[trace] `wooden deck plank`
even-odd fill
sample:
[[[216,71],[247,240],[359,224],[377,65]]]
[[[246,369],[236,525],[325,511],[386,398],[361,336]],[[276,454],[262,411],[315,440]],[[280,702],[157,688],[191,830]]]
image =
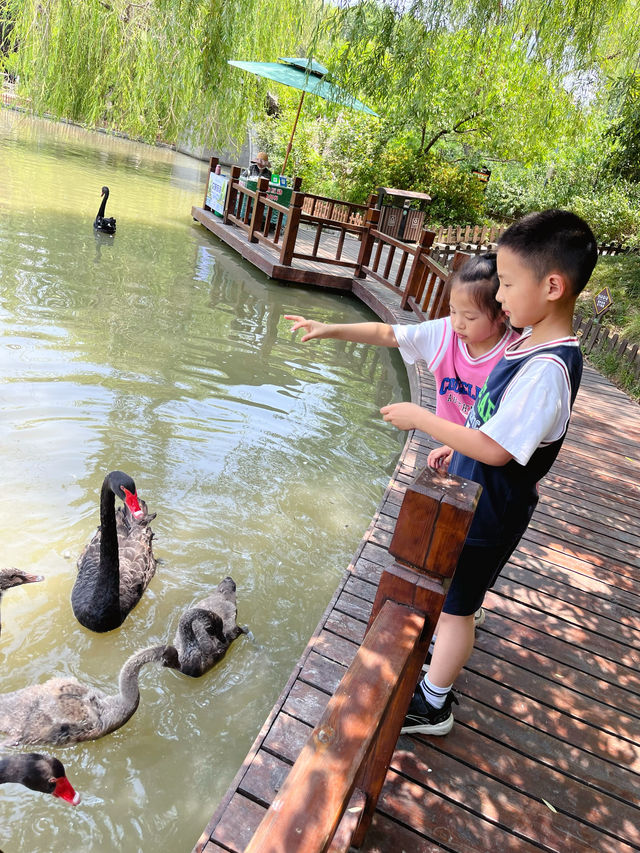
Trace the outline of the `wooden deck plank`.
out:
[[[460,698],[454,729],[446,738],[401,737],[363,850],[367,853],[470,853],[539,851],[624,853],[640,849],[640,622],[640,450],[637,406],[587,364],[568,435],[555,466],[540,487],[541,498],[529,528],[485,603],[487,621],[477,633],[475,650],[457,684]],[[409,434],[396,470],[349,567],[299,663],[200,841],[199,851],[241,853],[354,656],[363,635],[382,568],[393,561],[387,550],[405,490],[435,443],[428,435]],[[412,315],[399,309],[397,293],[371,280],[350,280],[347,269],[304,261],[296,272],[308,282],[327,287],[332,275],[387,322],[414,322]],[[413,400],[433,409],[436,389],[424,364],[408,369]],[[275,278],[279,268],[265,247],[239,246],[250,262],[270,266]],[[335,251],[335,237],[330,237],[322,252]]]
[[[629,822],[628,813],[617,800],[612,800],[556,772],[461,725],[460,732],[445,751],[436,743],[429,743],[418,738],[402,738],[392,764],[392,769],[410,779],[427,778],[429,789],[447,801],[463,805],[468,812],[492,821],[499,827],[503,827],[525,842],[541,845],[543,849],[561,853],[596,850],[611,853],[629,853],[635,848],[624,839],[637,837],[637,830]],[[409,802],[415,811],[415,803],[421,804],[418,790]],[[416,815],[410,824],[422,830]],[[553,812],[541,800],[545,800],[557,810]],[[502,849],[488,845],[487,850]]]

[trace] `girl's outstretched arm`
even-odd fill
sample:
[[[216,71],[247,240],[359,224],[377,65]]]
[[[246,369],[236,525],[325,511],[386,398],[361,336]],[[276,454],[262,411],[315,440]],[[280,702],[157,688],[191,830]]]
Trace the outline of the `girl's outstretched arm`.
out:
[[[285,319],[293,321],[292,332],[303,329],[304,333],[301,339],[302,342],[314,339],[328,339],[328,338],[389,347],[399,347],[391,325],[379,322],[368,322],[348,324],[328,324],[318,321],[308,319],[298,315],[284,315]]]

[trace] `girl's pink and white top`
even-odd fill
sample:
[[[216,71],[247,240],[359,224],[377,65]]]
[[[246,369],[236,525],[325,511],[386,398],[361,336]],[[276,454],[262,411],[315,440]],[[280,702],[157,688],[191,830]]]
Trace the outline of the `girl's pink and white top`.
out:
[[[507,346],[520,337],[520,333],[507,328],[498,343],[490,350],[477,358],[471,356],[466,345],[453,331],[450,317],[447,317],[414,325],[394,325],[393,329],[404,361],[409,364],[423,359],[436,381],[436,414],[451,422],[464,424],[478,394],[491,370],[503,356]]]

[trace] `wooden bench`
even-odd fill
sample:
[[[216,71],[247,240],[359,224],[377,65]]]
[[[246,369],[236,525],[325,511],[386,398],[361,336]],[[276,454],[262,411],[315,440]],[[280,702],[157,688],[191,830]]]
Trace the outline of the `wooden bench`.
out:
[[[360,846],[364,841],[426,653],[482,488],[476,483],[425,469],[407,489],[389,550],[396,561],[383,572],[364,641],[246,849],[245,853],[344,853],[352,846]]]

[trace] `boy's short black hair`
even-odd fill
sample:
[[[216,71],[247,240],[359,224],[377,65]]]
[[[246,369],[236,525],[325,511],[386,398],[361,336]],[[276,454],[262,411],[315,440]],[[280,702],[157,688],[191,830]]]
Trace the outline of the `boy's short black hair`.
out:
[[[526,215],[508,228],[499,239],[497,248],[507,248],[521,256],[531,263],[540,278],[555,270],[565,275],[569,282],[574,296],[579,294],[588,282],[597,260],[597,244],[591,228],[583,219],[569,211],[558,209],[550,209]]]

